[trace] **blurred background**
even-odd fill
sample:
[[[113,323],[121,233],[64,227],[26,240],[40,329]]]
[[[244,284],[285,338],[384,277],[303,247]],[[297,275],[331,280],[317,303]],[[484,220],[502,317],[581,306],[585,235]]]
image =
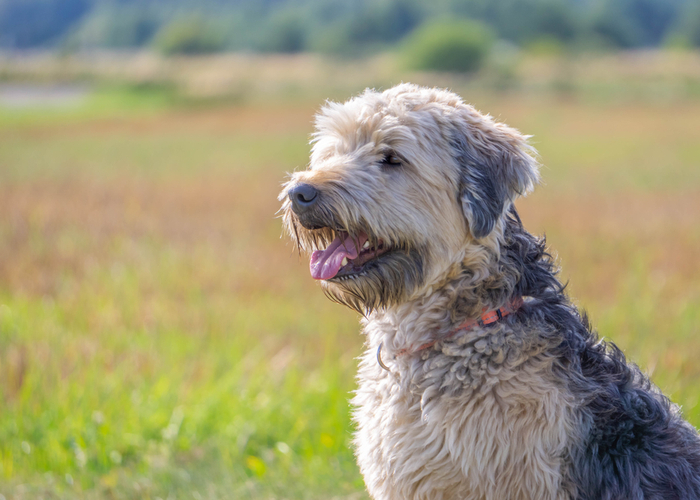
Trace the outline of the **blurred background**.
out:
[[[308,263],[281,234],[276,197],[287,172],[306,167],[313,115],[327,99],[344,100],[369,87],[384,89],[403,81],[451,88],[480,109],[532,136],[544,165],[542,186],[517,205],[529,231],[548,236],[573,300],[588,311],[601,336],[616,341],[682,409],[693,425],[700,426],[700,15],[699,0],[199,0],[0,0],[0,499],[366,499],[350,447],[352,427],[348,405],[362,343],[357,315],[327,300],[308,274]]]

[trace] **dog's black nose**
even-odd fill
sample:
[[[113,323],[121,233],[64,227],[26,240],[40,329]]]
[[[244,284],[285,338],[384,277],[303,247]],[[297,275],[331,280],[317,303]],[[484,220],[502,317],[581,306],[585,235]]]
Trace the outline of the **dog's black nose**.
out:
[[[292,203],[292,208],[295,213],[300,214],[306,212],[314,206],[319,197],[319,193],[317,189],[308,184],[299,184],[289,191],[288,195]]]

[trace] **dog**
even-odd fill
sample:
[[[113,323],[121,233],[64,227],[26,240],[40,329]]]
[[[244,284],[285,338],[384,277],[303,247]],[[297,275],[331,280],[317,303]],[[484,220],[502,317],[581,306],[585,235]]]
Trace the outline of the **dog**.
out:
[[[512,202],[531,191],[539,180],[537,155],[525,135],[478,112],[451,91],[403,84],[382,92],[368,90],[344,103],[327,103],[317,116],[309,169],[292,174],[280,195],[283,225],[300,250],[311,253],[310,272],[330,298],[361,313],[367,348],[359,361],[358,388],[354,396],[355,454],[369,494],[376,500],[519,499],[700,499],[700,437],[674,406],[614,344],[599,340],[585,316],[568,300],[544,241],[526,232]]]

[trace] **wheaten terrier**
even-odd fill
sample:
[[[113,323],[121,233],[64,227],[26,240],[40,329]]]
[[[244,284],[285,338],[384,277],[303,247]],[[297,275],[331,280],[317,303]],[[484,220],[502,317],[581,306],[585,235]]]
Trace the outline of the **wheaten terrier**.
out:
[[[584,316],[568,301],[543,241],[525,231],[513,206],[513,199],[530,191],[538,180],[538,165],[533,149],[519,132],[482,115],[452,92],[403,84],[381,93],[369,90],[343,104],[328,103],[318,115],[309,169],[293,174],[281,195],[285,228],[300,248],[311,253],[311,273],[329,297],[362,313],[367,348],[360,363],[354,415],[356,456],[370,495],[376,499],[700,499],[700,438],[674,407],[614,345],[599,340]]]

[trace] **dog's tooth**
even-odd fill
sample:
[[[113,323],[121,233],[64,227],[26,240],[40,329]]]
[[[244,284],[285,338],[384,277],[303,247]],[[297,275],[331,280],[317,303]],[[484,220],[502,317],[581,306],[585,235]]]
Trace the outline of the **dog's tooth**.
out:
[[[366,241],[363,246],[363,249],[367,249],[371,246],[370,245],[369,241]]]
[[[348,264],[348,260],[347,257],[344,257],[342,261],[342,266],[344,266]]]

